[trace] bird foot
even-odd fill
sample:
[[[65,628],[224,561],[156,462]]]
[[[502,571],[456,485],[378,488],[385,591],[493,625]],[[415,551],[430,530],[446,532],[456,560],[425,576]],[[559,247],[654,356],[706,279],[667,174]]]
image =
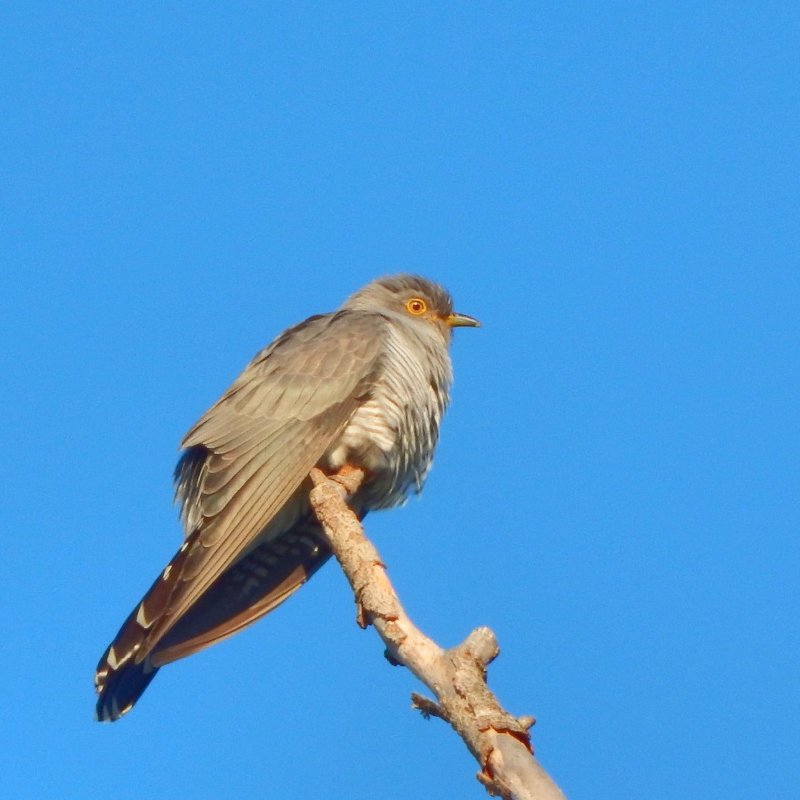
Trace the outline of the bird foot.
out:
[[[352,496],[358,489],[366,477],[366,473],[364,469],[350,464],[345,464],[335,473],[327,476],[332,480],[339,484],[344,490],[347,496]]]

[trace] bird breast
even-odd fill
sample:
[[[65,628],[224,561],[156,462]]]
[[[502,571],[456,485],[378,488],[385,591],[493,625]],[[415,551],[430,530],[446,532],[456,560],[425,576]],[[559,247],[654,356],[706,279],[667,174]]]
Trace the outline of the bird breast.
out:
[[[410,490],[417,492],[421,489],[430,467],[442,417],[448,401],[451,378],[451,366],[446,344],[434,336],[410,338],[408,333],[389,325],[385,349],[372,391],[351,418],[337,442],[327,455],[328,466],[336,470],[347,463],[365,468],[370,476],[366,491],[365,503],[368,508],[387,508],[403,502]]]

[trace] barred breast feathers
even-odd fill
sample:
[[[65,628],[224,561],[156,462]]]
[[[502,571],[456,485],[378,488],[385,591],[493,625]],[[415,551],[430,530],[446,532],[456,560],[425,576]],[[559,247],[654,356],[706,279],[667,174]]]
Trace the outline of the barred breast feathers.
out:
[[[386,508],[403,502],[409,490],[420,492],[430,467],[442,417],[447,405],[452,374],[447,344],[435,329],[420,335],[419,329],[410,329],[405,321],[391,319],[386,326],[385,349],[370,397],[354,414],[336,445],[328,454],[327,462],[335,469],[347,462],[363,466],[374,475],[369,507]]]

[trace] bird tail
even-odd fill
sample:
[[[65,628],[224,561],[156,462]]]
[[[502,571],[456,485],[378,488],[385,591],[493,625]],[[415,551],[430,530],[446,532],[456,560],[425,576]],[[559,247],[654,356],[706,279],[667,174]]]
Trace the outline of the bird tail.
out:
[[[273,610],[304,584],[331,556],[330,550],[322,538],[317,522],[307,518],[275,540],[262,543],[225,571],[174,625],[161,632],[156,629],[171,590],[170,583],[179,572],[177,566],[186,547],[180,550],[127,619],[99,661],[95,675],[95,685],[97,693],[96,718],[101,721],[114,721],[131,709],[162,665],[192,654],[226,638]]]
[[[163,621],[174,587],[181,573],[181,567],[197,534],[196,530],[185,541],[164,570],[125,621],[98,663],[94,679],[97,694],[96,717],[99,721],[114,721],[130,710],[154,677],[158,667],[152,660],[152,650],[159,637],[156,629]]]
[[[97,720],[105,722],[115,721],[130,710],[155,676],[159,668],[152,664],[150,655],[138,663],[134,660],[133,655],[138,648],[122,648],[119,643],[129,641],[138,634],[142,644],[148,631],[137,624],[135,610],[128,618],[111,644],[104,653],[97,666],[94,682],[98,696],[95,715]],[[126,657],[120,660],[118,653],[127,653]]]

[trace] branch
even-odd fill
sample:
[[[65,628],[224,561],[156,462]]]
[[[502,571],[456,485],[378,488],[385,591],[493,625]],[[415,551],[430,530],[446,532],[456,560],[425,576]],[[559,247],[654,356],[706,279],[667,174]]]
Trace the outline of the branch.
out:
[[[412,705],[426,715],[445,719],[462,738],[481,767],[477,777],[490,794],[510,800],[565,800],[564,796],[533,755],[528,731],[535,721],[530,717],[515,717],[504,710],[486,684],[486,666],[498,655],[499,649],[493,632],[487,627],[476,628],[461,644],[446,651],[427,637],[411,622],[386,574],[385,567],[375,547],[364,535],[361,524],[345,502],[357,490],[364,478],[364,472],[350,467],[330,478],[316,468],[310,473],[314,486],[310,495],[311,505],[355,594],[358,624],[362,627],[372,624],[386,645],[388,659],[407,667],[436,697],[436,701],[412,694]]]

